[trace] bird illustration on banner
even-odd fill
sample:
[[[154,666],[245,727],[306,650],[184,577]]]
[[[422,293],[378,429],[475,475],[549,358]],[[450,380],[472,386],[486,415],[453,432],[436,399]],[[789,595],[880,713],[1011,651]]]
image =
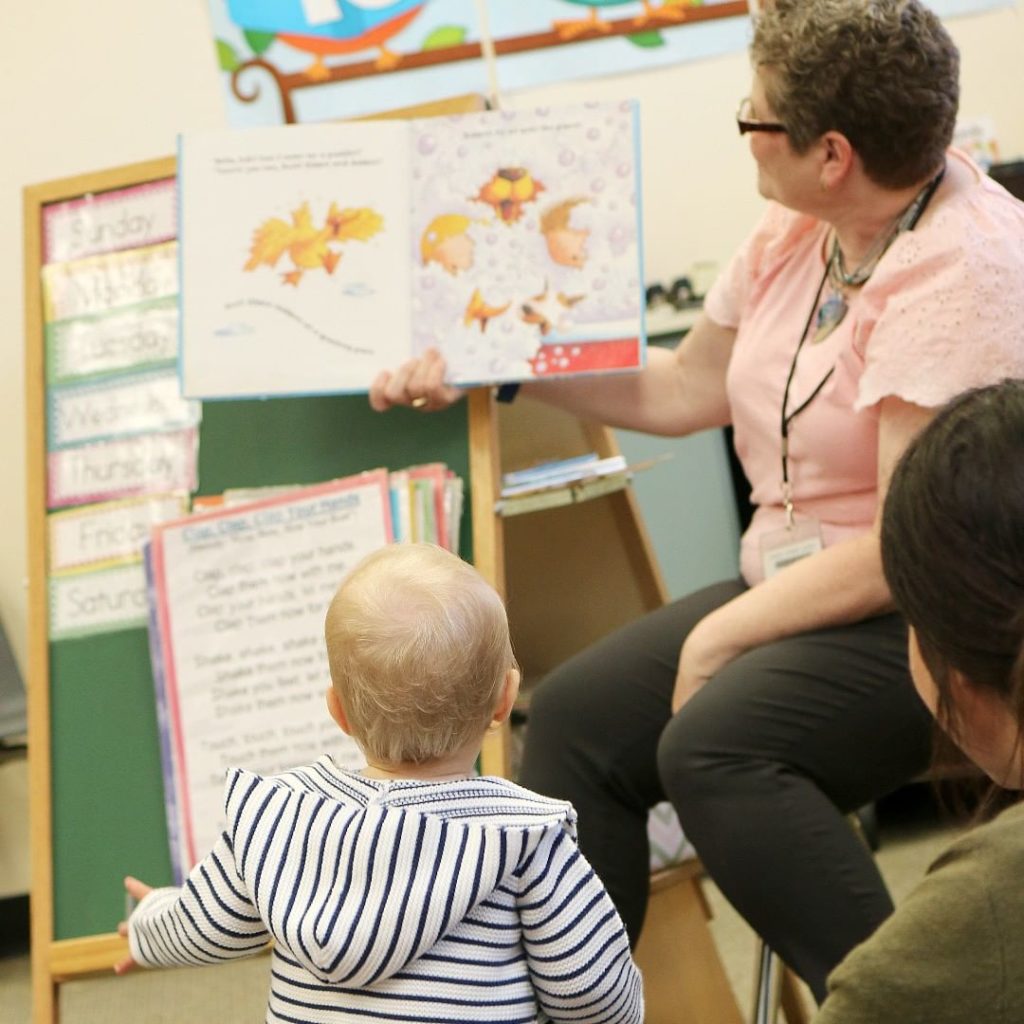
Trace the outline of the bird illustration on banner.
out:
[[[382,70],[394,68],[402,58],[384,45],[406,27],[419,15],[429,0],[228,0],[228,14],[232,21],[247,33],[267,34],[295,49],[312,55],[314,61],[305,71],[312,80],[325,80],[330,73],[323,59],[333,55],[346,55],[366,50],[378,49],[375,65]]]
[[[589,15],[586,19],[555,20],[553,28],[562,39],[571,40],[590,33],[608,33],[612,28],[598,16],[601,9],[615,7],[635,2],[635,0],[562,0],[573,5],[589,8]],[[664,0],[658,7],[650,0],[642,0],[643,12],[633,20],[638,30],[647,27],[653,22],[660,23],[667,19],[674,21],[683,21],[686,16],[685,8],[693,4],[696,0]]]

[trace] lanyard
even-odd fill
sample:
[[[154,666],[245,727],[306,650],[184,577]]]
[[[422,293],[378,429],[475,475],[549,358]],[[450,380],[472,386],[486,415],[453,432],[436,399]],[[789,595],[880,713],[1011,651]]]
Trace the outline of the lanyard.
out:
[[[830,272],[831,261],[826,259],[825,268],[789,368],[783,396],[780,427],[781,443],[782,495],[787,527],[791,529],[794,524],[794,509],[788,468],[789,458],[789,435],[791,422],[812,403],[833,375],[835,368],[834,364],[805,400],[793,412],[788,412],[789,395],[799,356],[815,317],[824,287]],[[942,168],[926,185],[899,219],[888,241],[875,259],[875,266],[895,238],[904,231],[912,231],[927,207],[943,178],[945,171],[945,162]],[[857,281],[852,283],[860,284],[864,281]]]
[[[831,367],[807,398],[792,412],[788,412],[789,395],[799,356],[818,308],[819,301],[829,273],[828,262],[819,284],[805,324],[789,368],[783,396],[780,431],[781,438],[782,492],[787,527],[792,527],[794,520],[794,508],[788,470],[789,428],[793,420],[813,402],[834,373],[835,365]]]

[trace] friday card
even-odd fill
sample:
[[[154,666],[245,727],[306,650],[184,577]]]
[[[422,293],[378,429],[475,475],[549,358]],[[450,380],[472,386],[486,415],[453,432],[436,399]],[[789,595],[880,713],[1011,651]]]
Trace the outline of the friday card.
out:
[[[184,493],[149,496],[77,507],[49,515],[47,520],[49,537],[49,569],[52,574],[111,563],[140,560],[143,546],[148,541],[152,527],[161,522],[179,518],[187,512],[188,498]]]

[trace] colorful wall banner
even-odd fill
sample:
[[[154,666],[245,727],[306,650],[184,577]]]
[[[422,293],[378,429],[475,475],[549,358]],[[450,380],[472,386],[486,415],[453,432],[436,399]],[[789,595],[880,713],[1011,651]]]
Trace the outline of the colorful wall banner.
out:
[[[532,0],[528,3],[494,0],[209,0],[216,55],[223,76],[229,124],[236,127],[287,122],[308,123],[394,109],[467,93],[496,95],[575,79],[630,74],[745,50],[751,35],[748,0]],[[941,18],[1009,6],[1013,0],[932,0]]]
[[[479,57],[481,47],[477,0],[275,0],[210,0],[210,13],[217,60],[223,76],[229,123],[233,127],[327,120],[402,107],[462,94],[487,92],[487,69]]]
[[[491,1],[486,6],[497,59],[497,78],[503,94],[570,80],[631,74],[741,51],[748,45],[751,32],[748,4],[743,0],[663,0],[653,3],[607,0],[597,3],[580,0],[537,0],[529,4]]]

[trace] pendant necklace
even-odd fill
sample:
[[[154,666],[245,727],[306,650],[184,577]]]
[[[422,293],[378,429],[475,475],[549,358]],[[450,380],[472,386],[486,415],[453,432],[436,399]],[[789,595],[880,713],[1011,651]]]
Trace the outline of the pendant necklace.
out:
[[[832,294],[826,300],[819,309],[816,320],[814,333],[810,339],[811,344],[816,344],[826,339],[845,317],[848,307],[845,297],[839,290],[833,290]]]
[[[833,233],[832,247],[826,265],[826,279],[831,287],[831,294],[821,306],[817,314],[814,334],[808,339],[813,344],[819,343],[829,336],[843,320],[849,308],[846,296],[846,289],[859,287],[868,280],[895,239],[904,231],[913,230],[942,180],[945,170],[945,162],[938,173],[928,182],[889,228],[875,240],[865,257],[853,271],[847,271],[837,236]]]

